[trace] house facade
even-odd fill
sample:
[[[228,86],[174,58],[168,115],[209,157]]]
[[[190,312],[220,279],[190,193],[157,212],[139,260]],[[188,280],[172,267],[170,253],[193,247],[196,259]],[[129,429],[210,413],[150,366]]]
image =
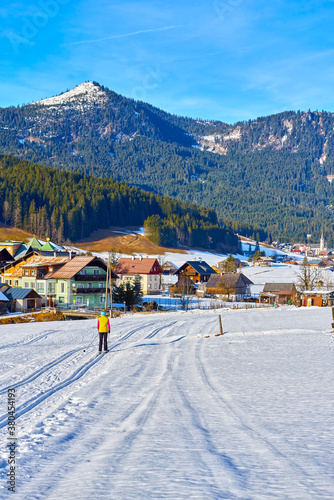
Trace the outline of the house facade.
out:
[[[132,284],[138,275],[141,284],[141,288],[144,295],[156,294],[159,293],[161,286],[160,277],[163,271],[157,259],[155,258],[120,258],[116,266],[114,272],[118,275],[118,279],[116,283],[118,286],[123,283],[130,281]]]
[[[296,302],[298,295],[298,293],[294,283],[265,283],[264,288],[260,295],[260,303],[277,304],[281,305],[286,304],[292,304]]]
[[[251,296],[251,285],[254,283],[241,273],[225,273],[227,274],[216,275],[212,275],[206,284],[206,295],[213,296],[224,300],[237,301],[243,301],[247,297]]]
[[[42,297],[33,289],[12,288],[12,287],[7,289],[4,293],[9,300],[9,304],[8,308],[10,312],[27,312],[31,311],[40,310],[42,305]]]
[[[50,275],[49,281],[53,286],[54,301],[55,305],[66,307],[75,306],[83,306],[91,308],[99,308],[104,307],[105,303],[107,274],[107,266],[102,259],[92,256],[77,256],[70,260],[55,272]],[[117,279],[117,275],[111,270],[111,280]]]
[[[200,260],[198,261],[188,261],[183,264],[175,273],[179,278],[188,278],[194,283],[199,283],[208,281],[211,275],[215,275],[216,273],[212,267],[208,265],[205,261]]]
[[[33,289],[43,298],[43,305],[54,306],[56,283],[51,277],[54,272],[70,260],[68,257],[46,257],[38,255],[33,251],[32,255],[25,256],[12,264],[5,267],[2,271],[2,278],[3,282],[13,287],[25,289]]]

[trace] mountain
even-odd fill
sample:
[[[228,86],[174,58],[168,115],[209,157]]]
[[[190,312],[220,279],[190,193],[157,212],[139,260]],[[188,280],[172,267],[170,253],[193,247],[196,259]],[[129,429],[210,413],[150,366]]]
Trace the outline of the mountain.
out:
[[[126,182],[144,189],[213,208],[224,223],[245,236],[258,233],[261,238],[276,239],[305,240],[307,234],[311,234],[311,240],[317,241],[323,229],[328,244],[334,244],[333,217],[334,199],[332,181],[334,177],[334,114],[326,112],[286,112],[232,125],[217,121],[197,120],[170,114],[146,103],[124,97],[94,82],[86,82],[62,94],[27,105],[0,109],[0,152],[58,168],[76,171]]]

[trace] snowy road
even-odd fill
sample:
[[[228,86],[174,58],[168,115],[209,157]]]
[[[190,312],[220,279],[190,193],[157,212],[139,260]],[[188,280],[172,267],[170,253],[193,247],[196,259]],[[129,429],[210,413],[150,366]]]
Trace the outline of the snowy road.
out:
[[[8,454],[7,403],[8,388],[16,388],[17,439],[16,500],[47,499],[110,499],[114,500],[143,499],[284,499],[303,500],[332,499],[334,495],[334,415],[333,394],[334,336],[330,333],[331,309],[309,309],[246,310],[221,312],[225,334],[219,337],[218,312],[176,313],[131,316],[112,320],[112,334],[109,340],[110,353],[96,358],[97,340],[88,348],[95,335],[95,320],[0,326],[0,359],[1,401],[0,414],[1,460],[0,498],[10,498],[14,493],[7,491]]]

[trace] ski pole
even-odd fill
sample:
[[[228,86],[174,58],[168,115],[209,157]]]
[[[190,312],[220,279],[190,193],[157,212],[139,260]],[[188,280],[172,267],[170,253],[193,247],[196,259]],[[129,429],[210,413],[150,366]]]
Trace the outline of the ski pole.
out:
[[[99,331],[94,337],[90,344],[84,349],[83,348],[83,352],[86,352],[86,348],[87,350],[93,343],[98,336],[99,335]]]

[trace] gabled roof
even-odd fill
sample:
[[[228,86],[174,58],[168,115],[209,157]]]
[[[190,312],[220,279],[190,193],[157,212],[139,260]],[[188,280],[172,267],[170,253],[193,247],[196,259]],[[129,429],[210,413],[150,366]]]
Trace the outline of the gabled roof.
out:
[[[41,298],[41,297],[34,289],[30,288],[9,288],[5,293],[6,297],[9,299],[16,299],[35,298]]]
[[[115,268],[115,272],[120,275],[136,275],[134,274],[142,275],[149,274],[154,272],[157,274],[162,272],[161,267],[156,258],[120,258]],[[152,271],[154,267],[157,271]]]
[[[12,277],[21,277],[23,274],[23,270],[26,269],[32,268],[45,267],[65,264],[70,259],[67,257],[48,257],[37,255],[32,255],[27,262],[21,265],[13,272],[11,274]],[[13,265],[18,265],[14,263]]]
[[[53,251],[53,252],[57,250],[57,248],[52,242],[48,241],[42,246],[41,246],[40,250],[43,251]]]
[[[6,295],[0,291],[0,302],[3,301],[1,302],[6,302],[10,300],[6,297]]]
[[[289,292],[295,291],[295,287],[294,283],[265,283],[263,291],[265,293],[267,292],[272,293],[276,293],[284,291]]]
[[[23,243],[19,248],[14,257],[15,260],[17,260],[33,251],[33,248],[27,244]]]
[[[105,270],[108,268],[102,259],[92,256],[77,256],[70,260],[66,264],[49,276],[52,278],[68,279],[72,278],[84,268],[89,265],[96,265],[103,268]],[[116,277],[115,273],[112,273],[114,278]]]
[[[33,249],[35,250],[39,250],[42,246],[41,242],[34,236],[33,236],[29,242],[26,244],[29,246]]]
[[[0,247],[0,261],[4,261],[6,262],[13,261],[14,259],[11,254],[10,254],[6,248],[2,247]]]
[[[186,267],[191,266],[199,275],[204,276],[202,275],[216,274],[216,272],[204,261],[186,261],[174,274],[178,274],[183,271]]]
[[[234,289],[239,287],[243,287],[254,283],[241,273],[227,273],[222,275],[211,275],[206,285],[206,289],[215,288],[229,288]]]

